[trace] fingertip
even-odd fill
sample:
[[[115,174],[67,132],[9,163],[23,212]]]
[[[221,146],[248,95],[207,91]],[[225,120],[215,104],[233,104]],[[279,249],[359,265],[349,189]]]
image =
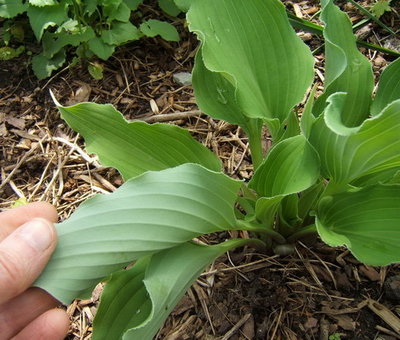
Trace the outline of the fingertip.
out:
[[[34,202],[26,205],[11,209],[5,211],[0,213],[0,222],[1,226],[0,231],[0,241],[5,238],[10,234],[16,229],[25,223],[35,218],[43,218],[51,222],[55,223],[58,219],[57,210],[50,204],[46,202]]]
[[[56,308],[51,310],[50,310],[45,313],[46,320],[44,321],[48,323],[48,325],[47,329],[49,330],[49,334],[58,334],[59,339],[65,339],[63,338],[67,335],[70,325],[70,320],[68,315],[65,310],[64,310],[60,308]]]
[[[46,339],[51,340],[60,340],[64,339],[68,332],[70,323],[68,315],[64,310],[58,308],[52,309],[46,312],[37,318],[33,321],[12,339],[14,340],[23,340],[27,339],[36,340]]]
[[[56,247],[57,241],[56,231],[52,223],[42,218],[34,218],[17,229],[7,237],[0,243],[0,292],[3,292],[0,296],[0,304],[16,296],[27,289],[37,278],[44,269]]]
[[[34,215],[31,217],[40,217],[55,223],[58,221],[58,214],[56,208],[51,204],[47,202],[34,202],[24,206],[25,208],[29,210],[28,213],[32,213]]]

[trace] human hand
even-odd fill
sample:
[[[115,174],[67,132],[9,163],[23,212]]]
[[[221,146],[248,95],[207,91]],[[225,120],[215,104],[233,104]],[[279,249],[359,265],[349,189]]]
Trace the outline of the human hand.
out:
[[[56,246],[56,233],[52,222],[57,222],[57,213],[54,207],[47,203],[40,202],[30,204],[0,213],[0,340],[6,340],[10,339],[17,340],[60,340],[65,338],[69,325],[69,320],[65,311],[60,309],[53,309],[60,303],[47,293],[39,288],[29,288],[43,270]]]

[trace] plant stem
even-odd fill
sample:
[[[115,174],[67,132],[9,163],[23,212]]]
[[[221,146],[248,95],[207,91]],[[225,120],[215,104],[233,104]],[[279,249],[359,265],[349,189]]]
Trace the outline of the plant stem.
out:
[[[249,144],[253,165],[255,170],[260,166],[263,160],[262,139],[262,133],[261,129],[255,133],[251,133],[248,135],[249,139]]]
[[[259,224],[252,223],[247,221],[239,220],[237,225],[239,229],[250,231],[257,232],[264,234],[272,238],[275,242],[279,244],[283,244],[287,243],[286,239],[279,233],[272,229],[273,228],[268,228],[263,225]]]
[[[303,227],[299,230],[287,238],[287,242],[290,243],[292,243],[303,237],[310,235],[316,234],[317,232],[316,225],[314,224],[312,224],[305,227]]]

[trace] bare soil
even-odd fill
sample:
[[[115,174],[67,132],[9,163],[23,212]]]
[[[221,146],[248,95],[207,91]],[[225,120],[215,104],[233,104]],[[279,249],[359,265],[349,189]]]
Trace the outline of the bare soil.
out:
[[[104,78],[99,81],[92,79],[83,65],[62,69],[47,80],[38,81],[30,71],[28,55],[0,64],[0,164],[1,168],[0,209],[9,209],[21,196],[30,202],[44,200],[56,205],[61,221],[69,216],[82,201],[96,194],[114,191],[123,182],[117,171],[99,166],[93,155],[87,154],[81,137],[77,136],[62,120],[49,95],[50,89],[59,102],[68,105],[88,100],[99,103],[111,103],[129,119],[140,119],[150,122],[160,121],[185,127],[200,141],[219,155],[224,162],[226,173],[245,180],[252,175],[247,139],[238,127],[211,119],[198,111],[191,86],[179,86],[173,79],[173,73],[191,71],[197,44],[196,39],[183,28],[183,20],[175,20],[183,38],[180,43],[168,43],[159,39],[147,39],[122,47],[108,62],[101,62],[105,69]],[[295,254],[283,257],[244,248],[233,251],[219,259],[201,275],[167,320],[157,339],[179,340],[200,339],[238,340],[243,339],[317,339],[325,340],[350,339],[400,339],[400,266],[372,267],[361,264],[346,250],[329,248],[317,239],[297,244]],[[76,301],[66,307],[72,322],[68,339],[90,339],[100,288],[96,288],[92,299]],[[319,10],[310,2],[286,2],[287,8],[309,20]],[[370,50],[364,50],[378,74],[394,57]],[[363,38],[375,43],[391,41],[387,33],[375,24],[370,24]],[[399,31],[399,14],[395,7],[393,12],[385,14],[382,20],[395,31]],[[206,242],[213,242],[247,234],[231,232],[202,238]],[[306,33],[298,32],[314,51],[321,45],[320,38]],[[323,69],[323,50],[317,50],[317,81],[321,81]],[[344,4],[355,23],[363,16],[348,4]],[[145,6],[143,12],[157,14],[153,8]]]

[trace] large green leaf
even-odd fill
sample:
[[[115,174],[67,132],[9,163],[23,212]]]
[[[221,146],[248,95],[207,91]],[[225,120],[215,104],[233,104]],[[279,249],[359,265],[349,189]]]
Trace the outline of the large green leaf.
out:
[[[378,88],[375,99],[371,107],[371,114],[376,115],[380,113],[388,104],[395,100],[400,99],[400,57],[388,66],[383,70],[378,86]]]
[[[174,41],[176,42],[180,40],[179,34],[176,29],[172,24],[158,20],[152,19],[143,22],[139,27],[143,34],[149,37],[154,37],[158,35],[164,39],[168,41]]]
[[[65,63],[66,57],[65,49],[62,49],[51,58],[48,58],[42,54],[37,55],[32,58],[32,68],[36,76],[39,80],[44,79],[50,76],[53,71],[58,69]]]
[[[0,17],[7,18],[12,18],[23,12],[27,10],[27,4],[23,3],[23,1],[21,0],[0,0]]]
[[[261,139],[262,120],[247,117],[241,109],[236,100],[235,88],[221,73],[209,71],[204,64],[201,49],[197,53],[195,60],[195,65],[193,71],[193,85],[198,106],[204,112],[215,119],[224,120],[232,124],[240,125],[249,137],[251,145],[254,140]],[[254,159],[254,155],[252,154],[254,164],[259,160]]]
[[[47,27],[57,25],[61,25],[65,21],[69,19],[67,10],[68,4],[66,1],[62,1],[58,4],[50,6],[46,6],[45,9],[35,6],[28,6],[27,12],[32,29],[38,41],[40,41],[42,37],[44,31]]]
[[[360,127],[349,128],[341,124],[340,118],[345,105],[345,94],[339,93],[331,96],[328,101],[329,103],[323,115],[319,117],[313,126],[309,140],[318,152],[320,156],[324,176],[331,179],[338,185],[346,184],[360,177],[383,170],[400,166],[400,140],[399,136],[400,122],[400,100],[395,101],[389,105],[378,115],[365,121]]]
[[[128,41],[137,40],[141,38],[141,34],[139,30],[132,23],[128,22],[114,22],[110,30],[104,30],[101,35],[101,39],[107,44],[112,45],[120,45]]]
[[[43,55],[50,59],[57,53],[66,46],[70,45],[73,46],[77,46],[84,42],[88,41],[90,39],[95,37],[95,34],[92,28],[88,26],[88,27],[83,28],[81,32],[73,34],[63,31],[56,33],[45,32],[43,36]]]
[[[139,258],[183,243],[203,234],[235,228],[234,204],[241,183],[219,173],[212,172],[198,165],[192,164],[185,164],[178,167],[157,172],[149,172],[128,181],[112,194],[100,195],[83,203],[71,217],[57,226],[58,236],[58,246],[45,270],[34,285],[48,291],[58,299],[66,303],[74,298],[87,294],[98,281],[127,264]]]
[[[139,260],[135,263],[133,267],[127,270],[122,270],[114,273],[106,281],[107,283],[102,293],[99,307],[93,322],[94,330],[92,340],[109,339],[122,339],[124,333],[129,329],[142,324],[147,321],[151,314],[152,310],[152,303],[143,281],[146,269],[150,261],[150,256]]]
[[[353,192],[346,192],[323,198],[319,204],[316,221],[317,229],[323,241],[332,246],[346,245],[360,261],[370,265],[381,266],[400,261],[400,185],[376,185],[363,188]]]
[[[214,246],[204,246],[192,243],[188,243],[163,251],[152,256],[150,260],[146,259],[139,264],[140,268],[133,268],[127,271],[116,273],[107,284],[104,290],[99,308],[94,323],[94,340],[111,339],[153,339],[162,324],[186,291],[204,268],[209,263],[230,249],[246,244],[250,240],[233,240]],[[147,268],[142,265],[147,263]]]
[[[308,48],[295,33],[290,25],[283,5],[277,0],[232,1],[228,0],[205,0],[193,2],[187,15],[190,30],[196,33],[202,42],[201,47],[205,66],[211,71],[221,73],[236,89],[237,100],[241,110],[250,118],[272,119],[277,118],[282,122],[287,118],[293,106],[301,101],[307,88],[312,83],[314,58]]]
[[[269,197],[292,194],[305,190],[314,184],[317,180],[319,176],[319,156],[303,135],[299,135],[284,140],[275,145],[259,168],[258,168],[249,184],[259,195]]]
[[[174,0],[175,3],[178,8],[182,11],[187,12],[189,10],[190,6],[193,1],[194,0]]]
[[[126,5],[133,11],[137,10],[137,9],[139,6],[143,1],[144,0],[123,0]]]
[[[367,58],[358,51],[356,44],[356,39],[353,34],[351,22],[346,14],[333,4],[333,0],[323,0],[321,18],[325,23],[324,35],[325,39],[325,93],[318,98],[315,107],[315,114],[320,115],[327,104],[327,98],[332,94],[338,92],[344,92],[348,93],[345,104],[345,108],[342,114],[342,120],[345,126],[358,126],[368,116],[371,100],[372,90],[374,85],[372,68]]]
[[[110,11],[107,13],[107,17],[106,19],[107,23],[111,24],[115,22],[115,21],[126,22],[124,23],[129,22],[131,15],[131,10],[128,5],[124,2],[122,2],[117,6],[119,7],[112,7]]]
[[[196,101],[200,109],[208,115],[216,119],[223,120],[233,124],[241,126],[247,134],[251,133],[254,129],[253,126],[259,126],[261,129],[262,121],[257,119],[248,118],[238,105],[235,95],[235,87],[220,73],[211,71],[205,67],[201,49],[196,53],[195,64],[193,70],[193,86],[196,98]]]
[[[119,112],[110,105],[103,105],[91,103],[83,103],[68,107],[59,107],[62,116],[72,128],[83,136],[89,151],[98,154],[102,164],[117,168],[126,180],[149,170],[160,170],[186,163],[197,163],[216,171],[221,170],[220,161],[211,151],[193,139],[187,131],[174,125],[162,124],[156,124],[150,125],[146,123],[137,121],[128,123]]]
[[[260,197],[256,202],[255,211],[257,220],[263,223],[264,226],[272,228],[274,223],[275,217],[284,196],[280,195],[273,197]]]
[[[161,9],[166,13],[172,16],[176,16],[181,13],[181,11],[177,6],[174,1],[175,0],[158,0],[158,3]]]
[[[115,45],[110,45],[105,43],[102,39],[98,37],[94,37],[88,41],[88,44],[89,48],[95,55],[104,60],[107,60],[114,53],[115,49]]]
[[[376,184],[381,183],[392,183],[392,181],[397,179],[399,174],[400,174],[400,166],[395,166],[397,167],[393,167],[375,172],[369,174],[361,177],[351,182],[352,186],[362,187]]]

